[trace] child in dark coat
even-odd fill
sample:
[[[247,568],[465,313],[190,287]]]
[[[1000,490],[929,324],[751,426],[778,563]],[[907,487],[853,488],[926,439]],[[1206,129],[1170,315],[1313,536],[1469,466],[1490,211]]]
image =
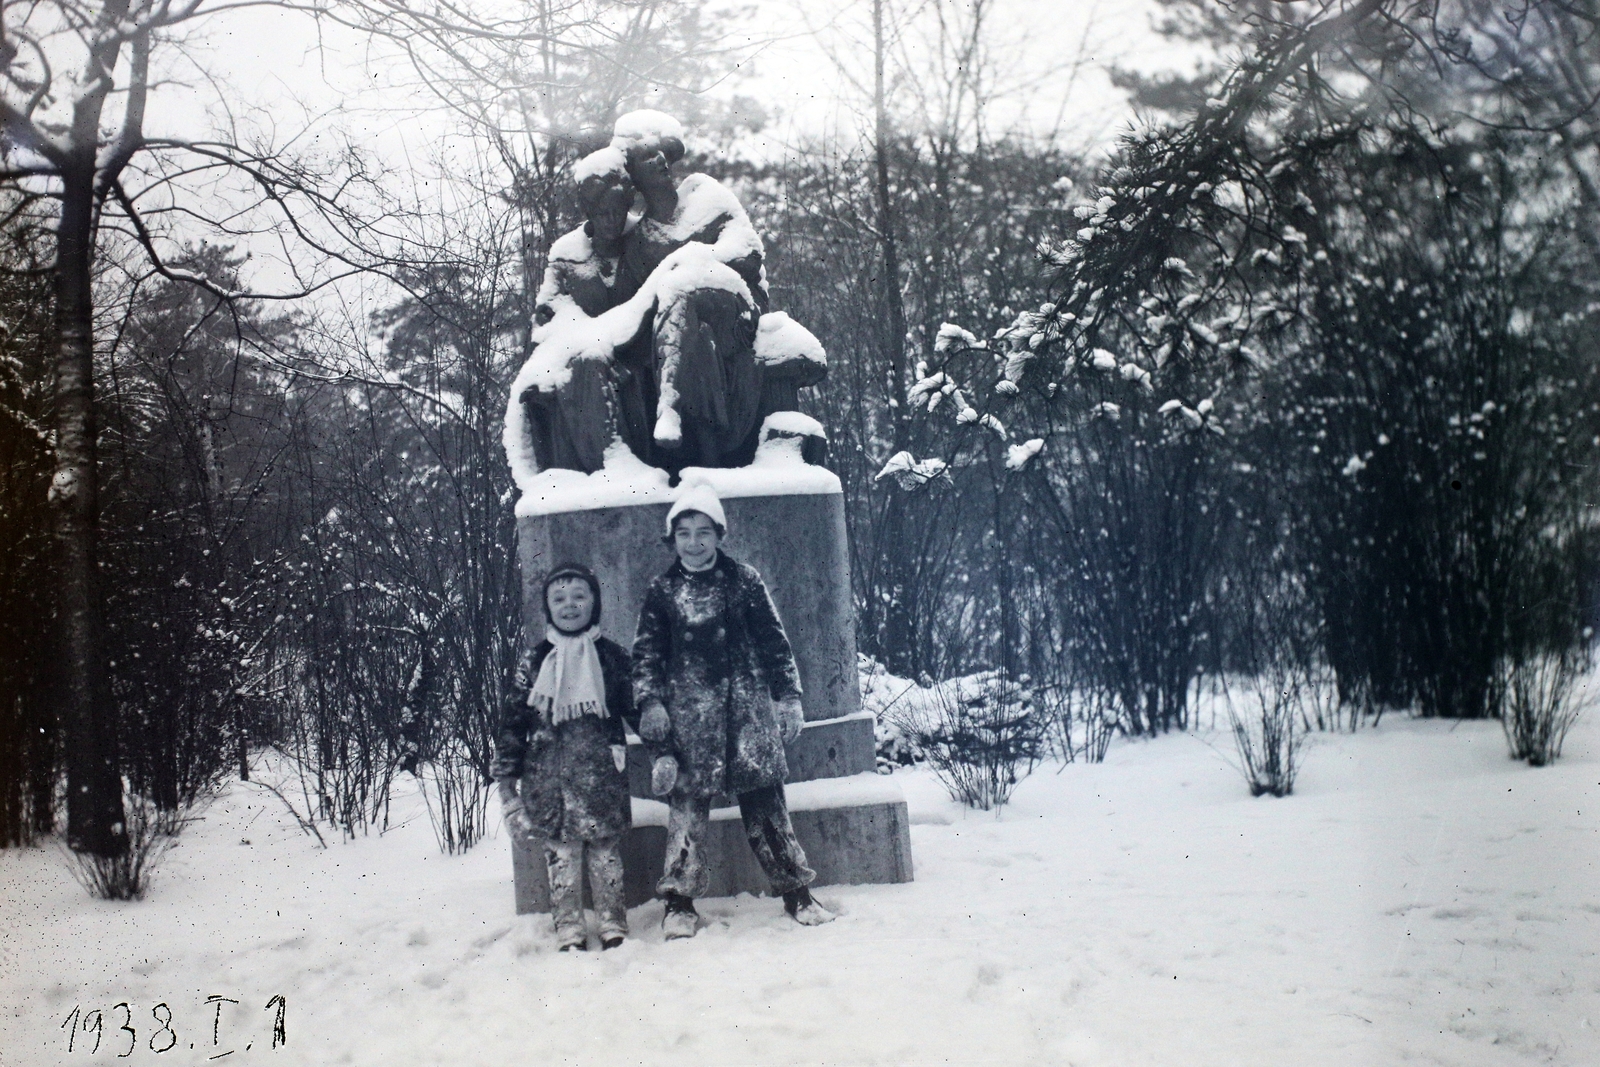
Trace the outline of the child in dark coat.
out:
[[[492,774],[497,781],[507,825],[524,848],[541,842],[548,867],[551,905],[558,945],[562,951],[588,947],[581,901],[585,853],[602,948],[617,947],[627,933],[619,839],[632,823],[626,776],[624,721],[635,725],[628,652],[598,633],[601,606],[598,579],[584,566],[567,563],[552,570],[545,578],[543,596],[548,628],[544,639],[522,655],[513,679],[501,727]]]
[[[798,674],[788,639],[759,573],[719,551],[727,522],[720,502],[711,488],[699,484],[683,492],[668,513],[666,530],[679,560],[651,583],[643,601],[633,653],[633,683],[641,715],[638,731],[643,739],[671,749],[658,756],[652,775],[656,792],[669,794],[668,849],[658,891],[667,901],[663,928],[667,939],[694,936],[698,918],[692,901],[710,886],[703,850],[712,799],[719,794],[736,795],[749,845],[790,915],[806,926],[829,922],[834,916],[814,901],[807,887],[815,877],[794,834],[782,785],[788,773],[783,745],[796,739],[804,726]]]

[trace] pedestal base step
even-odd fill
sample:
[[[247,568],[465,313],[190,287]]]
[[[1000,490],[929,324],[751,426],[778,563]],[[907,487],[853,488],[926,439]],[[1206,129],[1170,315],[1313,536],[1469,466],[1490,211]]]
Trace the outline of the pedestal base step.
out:
[[[872,774],[799,783],[787,787],[786,794],[796,834],[817,877],[813,886],[899,883],[913,881],[908,813],[897,782]],[[712,875],[708,896],[729,896],[744,892],[766,894],[771,890],[747,843],[737,807],[714,808],[705,846]],[[653,899],[656,882],[661,877],[666,843],[667,805],[658,801],[634,799],[634,826],[624,837],[622,846],[626,902],[630,908]],[[549,911],[547,874],[541,850],[526,851],[513,846],[517,914]]]

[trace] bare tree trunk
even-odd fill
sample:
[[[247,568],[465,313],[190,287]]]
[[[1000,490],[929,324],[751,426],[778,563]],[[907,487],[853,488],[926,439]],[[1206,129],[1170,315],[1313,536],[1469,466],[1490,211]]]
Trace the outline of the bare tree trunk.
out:
[[[61,602],[63,647],[62,723],[68,778],[68,843],[75,850],[107,857],[127,850],[116,726],[104,675],[98,548],[99,518],[96,417],[94,396],[92,263],[95,222],[101,119],[123,38],[115,31],[128,16],[128,0],[108,0],[95,17],[96,29],[74,103],[69,146],[57,157],[62,190],[57,236],[56,303],[58,345],[56,396],[57,464],[50,495],[56,508],[62,567]],[[128,96],[128,124],[142,119],[144,70],[141,62]],[[130,143],[119,140],[104,177],[114,179],[121,166],[114,162]]]
[[[910,447],[911,423],[906,402],[907,386],[905,362],[906,319],[901,286],[896,211],[890,188],[888,156],[890,135],[885,82],[886,40],[884,28],[884,0],[873,0],[875,147],[875,195],[880,248],[882,298],[887,315],[883,340],[887,362],[893,449],[897,452]],[[916,647],[914,606],[911,601],[915,594],[914,570],[902,549],[905,540],[906,506],[904,495],[891,490],[875,538],[875,549],[883,565],[886,580],[878,588],[887,588],[889,598],[883,609],[883,628],[878,645],[890,671],[914,676],[922,666]]]
[[[888,156],[890,135],[885,84],[885,55],[887,46],[883,29],[884,0],[873,0],[874,46],[874,83],[876,194],[879,236],[883,260],[882,285],[887,316],[887,351],[893,400],[893,443],[896,451],[908,447],[911,423],[905,401],[907,386],[905,370],[906,319],[900,284],[899,252],[896,231],[897,216],[890,190]]]
[[[58,348],[56,394],[57,465],[50,494],[56,510],[62,564],[61,627],[64,649],[61,694],[68,787],[68,842],[72,849],[109,857],[127,849],[115,725],[106,696],[102,651],[98,562],[98,489],[94,395],[91,271],[95,162],[93,138],[78,148],[62,175],[63,185],[56,267]]]

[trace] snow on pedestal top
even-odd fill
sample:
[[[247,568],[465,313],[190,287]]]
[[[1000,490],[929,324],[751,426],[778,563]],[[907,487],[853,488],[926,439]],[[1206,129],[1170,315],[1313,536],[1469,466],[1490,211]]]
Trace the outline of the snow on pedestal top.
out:
[[[536,471],[531,456],[513,456],[513,470],[521,495],[514,510],[518,518],[612,507],[670,503],[676,494],[665,471],[645,464],[618,438],[606,449],[604,468],[591,474],[559,469]],[[800,453],[806,436],[826,437],[818,421],[798,412],[776,412],[763,421],[761,440],[752,463],[742,468],[685,468],[681,474],[681,484],[707,484],[722,498],[787,495],[839,494],[843,489],[836,473],[806,462]]]

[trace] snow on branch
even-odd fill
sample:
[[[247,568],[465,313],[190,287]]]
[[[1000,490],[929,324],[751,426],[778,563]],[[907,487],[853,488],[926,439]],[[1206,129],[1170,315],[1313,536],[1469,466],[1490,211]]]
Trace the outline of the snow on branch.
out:
[[[875,481],[892,476],[902,490],[911,491],[923,488],[936,479],[951,481],[948,465],[944,460],[932,457],[919,461],[908,451],[901,451],[892,456],[875,477]]]
[[[1013,444],[1008,447],[1005,465],[1010,471],[1021,471],[1043,450],[1045,443],[1042,438],[1033,438],[1021,444]]]

